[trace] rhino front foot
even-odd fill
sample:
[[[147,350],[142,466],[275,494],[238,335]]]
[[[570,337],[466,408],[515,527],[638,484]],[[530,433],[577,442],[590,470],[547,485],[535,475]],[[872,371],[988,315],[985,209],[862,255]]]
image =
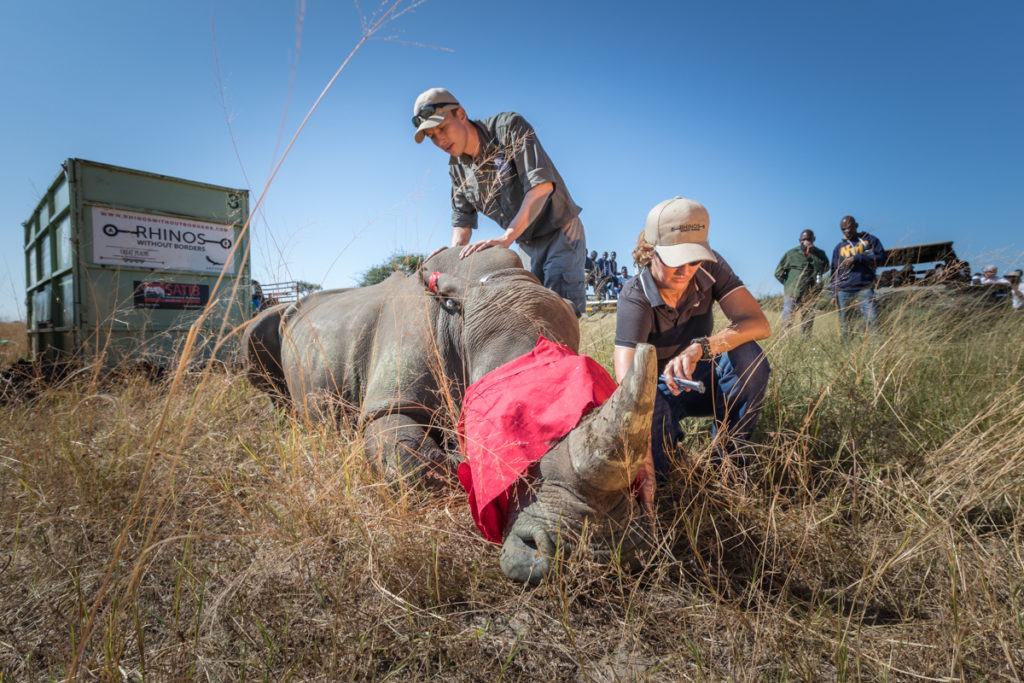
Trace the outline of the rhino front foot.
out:
[[[425,484],[431,487],[448,485],[455,480],[455,467],[445,450],[440,447],[424,426],[409,415],[395,413],[375,418],[367,425],[365,433],[366,441],[365,453],[370,460],[386,478],[393,480],[406,480]]]

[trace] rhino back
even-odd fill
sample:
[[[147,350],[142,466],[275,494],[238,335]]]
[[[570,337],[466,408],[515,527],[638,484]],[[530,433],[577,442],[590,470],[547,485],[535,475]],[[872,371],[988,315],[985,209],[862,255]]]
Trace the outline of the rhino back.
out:
[[[363,417],[394,410],[431,416],[445,401],[440,387],[448,385],[448,379],[455,379],[459,383],[457,355],[453,338],[453,322],[440,309],[434,298],[427,295],[414,276],[394,283],[394,288],[385,293],[378,311],[376,330],[371,347],[367,351],[369,368],[362,410]]]
[[[427,386],[430,350],[433,346],[429,301],[415,280],[400,276],[370,287],[318,293],[295,305],[285,321],[282,343],[282,360],[292,401],[304,411],[319,410],[324,402],[341,402],[346,412],[365,416],[400,407],[424,403],[437,393]]]

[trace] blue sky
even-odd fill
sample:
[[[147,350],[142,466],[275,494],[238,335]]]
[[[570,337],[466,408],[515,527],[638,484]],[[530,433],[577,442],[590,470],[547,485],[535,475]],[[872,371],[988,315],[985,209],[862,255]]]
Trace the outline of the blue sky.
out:
[[[361,273],[397,250],[426,252],[450,240],[447,158],[429,143],[415,145],[409,118],[416,93],[438,84],[454,91],[474,118],[514,109],[530,120],[580,206],[590,249],[616,251],[623,265],[651,206],[675,194],[699,199],[710,209],[710,240],[756,295],[779,292],[772,270],[803,228],[813,228],[827,253],[839,239],[838,219],[851,213],[888,246],[948,240],[977,268],[990,260],[1004,269],[1024,266],[1024,236],[1015,209],[1024,194],[1024,2],[661,2],[645,3],[430,0],[414,6],[402,0],[403,13],[356,53],[299,136],[253,224],[253,275],[264,282],[298,278],[331,287],[352,285]],[[5,3],[0,39],[2,109],[0,115],[1,319],[20,319],[24,313],[24,263],[21,225],[68,157],[76,157],[232,187],[250,187],[255,202],[277,157],[326,83],[360,39],[362,22],[380,9],[374,2],[293,2],[55,0],[45,3]],[[497,236],[498,228],[484,218],[478,236]]]

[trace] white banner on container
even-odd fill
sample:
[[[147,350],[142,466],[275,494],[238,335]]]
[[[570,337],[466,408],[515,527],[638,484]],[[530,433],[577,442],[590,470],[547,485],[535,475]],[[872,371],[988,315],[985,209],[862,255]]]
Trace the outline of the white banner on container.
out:
[[[131,266],[144,268],[175,269],[218,274],[228,262],[227,274],[235,274],[234,262],[228,263],[230,252],[238,232],[233,226],[209,223],[190,219],[124,211],[92,206],[93,262],[102,265]]]

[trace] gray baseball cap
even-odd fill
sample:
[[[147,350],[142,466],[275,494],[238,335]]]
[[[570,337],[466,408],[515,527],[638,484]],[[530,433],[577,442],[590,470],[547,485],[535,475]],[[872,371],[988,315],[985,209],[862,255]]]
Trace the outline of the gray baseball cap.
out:
[[[425,135],[426,130],[437,126],[443,121],[448,110],[454,107],[461,106],[459,102],[450,91],[444,88],[430,88],[419,95],[415,101],[413,111],[413,124],[417,127],[414,136],[416,143],[421,143]]]

